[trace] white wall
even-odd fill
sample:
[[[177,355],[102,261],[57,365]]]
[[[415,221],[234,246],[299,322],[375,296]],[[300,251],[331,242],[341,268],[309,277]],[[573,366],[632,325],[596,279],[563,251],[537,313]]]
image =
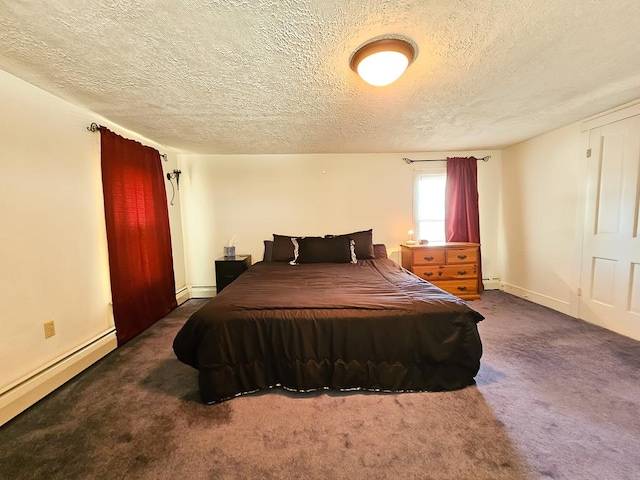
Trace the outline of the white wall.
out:
[[[71,354],[93,339],[112,330],[111,300],[100,166],[100,136],[85,129],[92,122],[103,124],[121,135],[141,141],[169,154],[169,161],[162,166],[171,171],[176,165],[175,153],[115,126],[96,115],[62,100],[0,70],[0,268],[0,400],[22,385],[36,373]],[[175,206],[169,207],[176,283],[178,289],[186,285],[179,200]],[[56,336],[44,339],[43,322],[55,320]]]
[[[487,289],[491,283],[499,283],[499,243],[500,207],[502,200],[502,179],[503,157],[501,151],[492,151],[488,153],[492,157],[487,163],[478,161],[478,181],[481,245],[483,278],[491,280],[484,282]],[[479,154],[478,156],[484,156],[484,154]]]
[[[576,230],[580,193],[584,179],[580,170],[581,137],[579,124],[575,123],[518,144],[503,150],[502,177],[503,192],[500,249],[500,277],[506,291],[527,298],[565,313],[577,316],[577,280],[575,276],[576,262],[579,262],[581,233]]]
[[[223,254],[223,247],[233,235],[237,238],[236,252],[251,254],[254,263],[262,259],[264,239],[271,239],[273,233],[297,235],[320,235],[374,228],[374,242],[386,244],[391,258],[399,262],[399,244],[407,239],[407,231],[412,225],[412,181],[414,168],[419,168],[420,164],[407,165],[401,158],[443,158],[454,155],[465,155],[465,152],[428,153],[281,155],[213,155],[179,154],[178,161],[185,178],[181,182],[187,275],[195,296],[211,296],[215,284],[214,261]],[[478,162],[482,248],[486,276],[498,276],[497,256],[501,163],[501,153],[497,151],[471,152],[477,156],[492,155],[488,163]]]

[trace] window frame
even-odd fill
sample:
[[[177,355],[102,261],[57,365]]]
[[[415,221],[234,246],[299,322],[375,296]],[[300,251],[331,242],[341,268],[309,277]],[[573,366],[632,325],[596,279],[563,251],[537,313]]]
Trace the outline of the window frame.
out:
[[[413,220],[414,224],[413,229],[415,233],[415,240],[417,241],[424,238],[430,242],[438,242],[446,240],[446,233],[444,227],[445,212],[443,207],[442,220],[438,219],[423,219],[419,218],[419,214],[420,210],[419,205],[420,199],[419,190],[419,184],[422,177],[427,176],[440,176],[444,177],[444,185],[446,189],[446,179],[447,169],[446,162],[440,162],[436,161],[429,165],[414,169],[413,174]],[[425,235],[421,235],[420,226],[423,221],[443,221],[442,238],[429,238]],[[445,200],[443,197],[443,205]]]

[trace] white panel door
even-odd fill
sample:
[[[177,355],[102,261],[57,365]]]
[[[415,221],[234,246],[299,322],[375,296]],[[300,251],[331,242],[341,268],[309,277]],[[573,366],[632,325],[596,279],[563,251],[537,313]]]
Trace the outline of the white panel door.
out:
[[[580,318],[640,340],[640,245],[638,219],[639,203],[640,115],[589,130],[589,146],[587,196],[581,282],[581,299],[579,309]]]

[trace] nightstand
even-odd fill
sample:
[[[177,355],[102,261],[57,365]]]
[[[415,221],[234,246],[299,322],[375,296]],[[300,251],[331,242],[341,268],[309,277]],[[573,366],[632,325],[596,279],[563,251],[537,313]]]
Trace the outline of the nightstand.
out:
[[[237,255],[233,257],[222,257],[215,260],[216,286],[216,291],[218,293],[231,283],[241,274],[251,266],[251,255]]]

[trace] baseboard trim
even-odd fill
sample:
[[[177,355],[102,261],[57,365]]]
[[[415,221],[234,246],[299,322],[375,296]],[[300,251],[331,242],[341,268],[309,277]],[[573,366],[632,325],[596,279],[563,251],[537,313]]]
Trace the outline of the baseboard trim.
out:
[[[505,282],[501,282],[501,289],[505,292],[528,300],[568,315],[572,315],[571,310],[571,306],[569,302],[564,301],[545,295],[520,287]]]
[[[7,390],[0,395],[0,426],[7,422],[52,392],[75,376],[117,348],[117,342],[115,328],[111,329],[82,344],[77,348],[10,386]]]

